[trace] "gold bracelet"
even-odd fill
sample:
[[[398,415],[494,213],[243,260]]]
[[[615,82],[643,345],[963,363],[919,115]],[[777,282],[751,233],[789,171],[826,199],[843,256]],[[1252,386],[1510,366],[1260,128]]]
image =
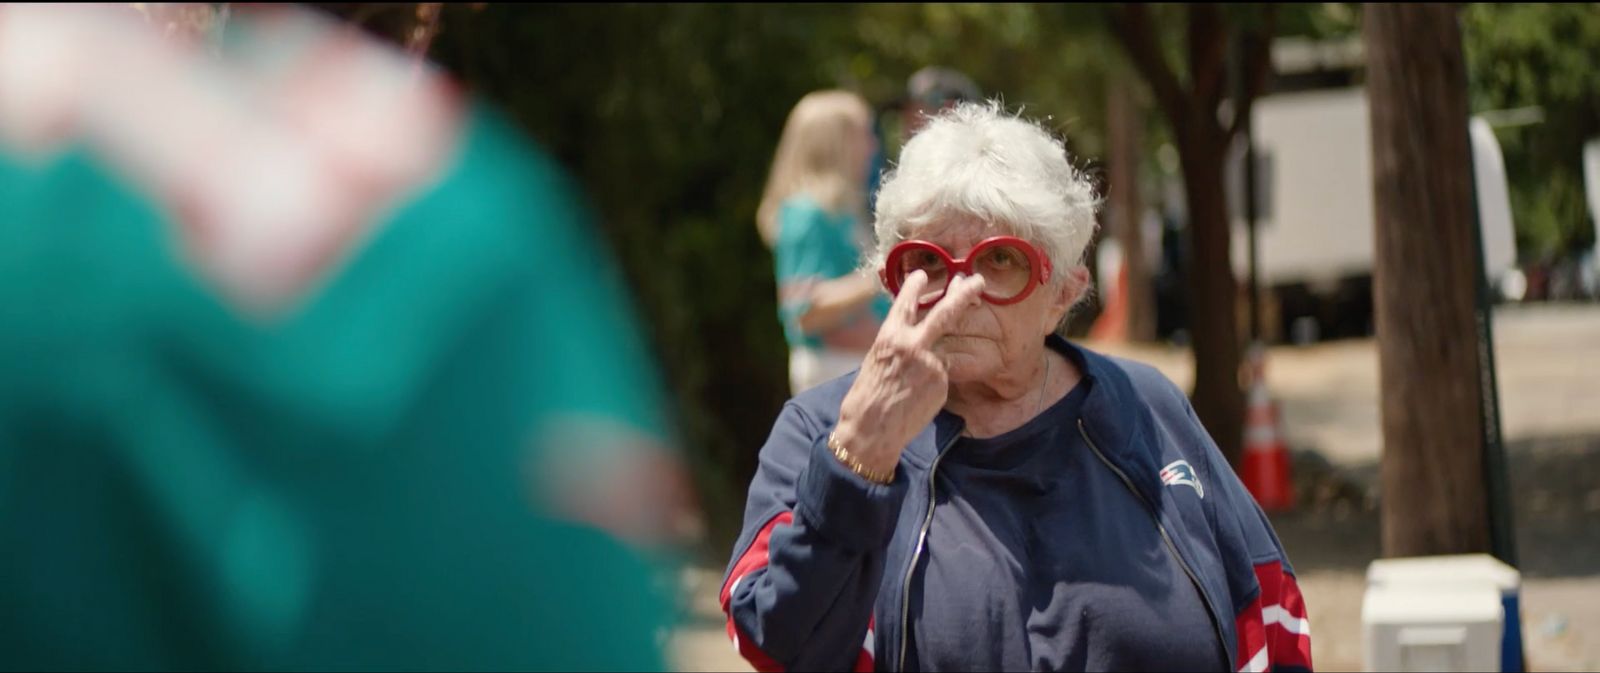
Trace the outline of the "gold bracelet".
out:
[[[838,440],[835,434],[830,432],[828,440],[828,446],[837,460],[844,465],[854,473],[869,481],[880,484],[890,484],[893,479],[893,469],[886,475],[872,472],[858,460],[848,452]]]

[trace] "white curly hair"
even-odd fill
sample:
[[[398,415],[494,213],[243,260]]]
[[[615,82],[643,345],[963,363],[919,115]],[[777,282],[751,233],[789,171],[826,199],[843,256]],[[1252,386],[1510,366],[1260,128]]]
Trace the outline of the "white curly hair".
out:
[[[875,206],[876,250],[868,264],[879,269],[892,245],[912,238],[927,225],[955,217],[974,217],[1001,233],[1018,236],[1039,246],[1055,267],[1049,282],[1060,283],[1070,268],[1081,266],[1096,226],[1096,212],[1100,202],[1088,177],[1073,167],[1063,142],[1037,123],[1006,112],[999,101],[962,103],[935,116],[904,146],[898,165],[884,178]]]

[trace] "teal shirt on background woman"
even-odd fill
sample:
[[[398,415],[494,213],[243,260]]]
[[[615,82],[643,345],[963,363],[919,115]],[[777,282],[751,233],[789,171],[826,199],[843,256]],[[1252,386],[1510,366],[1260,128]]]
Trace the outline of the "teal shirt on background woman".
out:
[[[800,328],[799,319],[810,307],[804,292],[813,283],[838,278],[857,271],[862,261],[858,220],[849,213],[830,213],[809,196],[797,195],[783,202],[778,213],[779,233],[774,250],[777,280],[780,291],[780,316],[790,348],[826,349],[821,334],[806,333]],[[878,294],[869,305],[870,315],[880,323],[887,315],[891,302],[886,294]]]

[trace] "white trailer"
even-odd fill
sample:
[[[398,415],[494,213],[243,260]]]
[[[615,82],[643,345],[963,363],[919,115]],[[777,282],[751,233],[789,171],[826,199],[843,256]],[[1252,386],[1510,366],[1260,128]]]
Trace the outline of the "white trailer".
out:
[[[1352,283],[1369,283],[1374,263],[1374,216],[1370,121],[1365,89],[1356,87],[1277,94],[1262,98],[1253,105],[1252,125],[1257,157],[1257,221],[1259,281],[1269,298],[1304,304],[1308,295],[1324,301]],[[1487,122],[1475,117],[1470,124],[1480,225],[1483,233],[1484,267],[1492,284],[1516,267],[1516,255],[1508,187],[1501,150]],[[1248,236],[1241,208],[1234,207],[1233,258],[1236,274],[1242,282],[1249,278]],[[1237,159],[1230,179],[1230,204],[1243,204]],[[1299,300],[1284,299],[1290,287]],[[1323,331],[1313,324],[1308,339]],[[1235,157],[1242,156],[1243,142],[1236,147]]]

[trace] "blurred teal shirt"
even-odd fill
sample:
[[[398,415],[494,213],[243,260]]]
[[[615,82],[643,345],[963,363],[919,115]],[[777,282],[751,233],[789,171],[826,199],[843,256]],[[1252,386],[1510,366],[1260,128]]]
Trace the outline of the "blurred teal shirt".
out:
[[[809,196],[797,195],[786,200],[779,206],[779,233],[774,248],[776,279],[780,294],[779,307],[780,317],[790,348],[823,349],[823,340],[819,334],[803,332],[798,320],[810,307],[806,298],[810,285],[817,282],[835,279],[855,272],[862,261],[862,251],[857,242],[858,220],[849,213],[830,213]],[[890,303],[887,295],[879,294],[871,303],[870,312],[879,323],[887,316]]]
[[[661,670],[662,638],[672,619],[669,566],[543,504],[541,465],[593,463],[595,484],[639,446],[670,446],[657,376],[614,269],[568,181],[505,122],[480,109],[467,117],[462,144],[442,177],[396,210],[290,312],[265,320],[242,317],[184,258],[163,212],[81,146],[40,163],[0,156],[0,550],[0,669],[336,669]]]

